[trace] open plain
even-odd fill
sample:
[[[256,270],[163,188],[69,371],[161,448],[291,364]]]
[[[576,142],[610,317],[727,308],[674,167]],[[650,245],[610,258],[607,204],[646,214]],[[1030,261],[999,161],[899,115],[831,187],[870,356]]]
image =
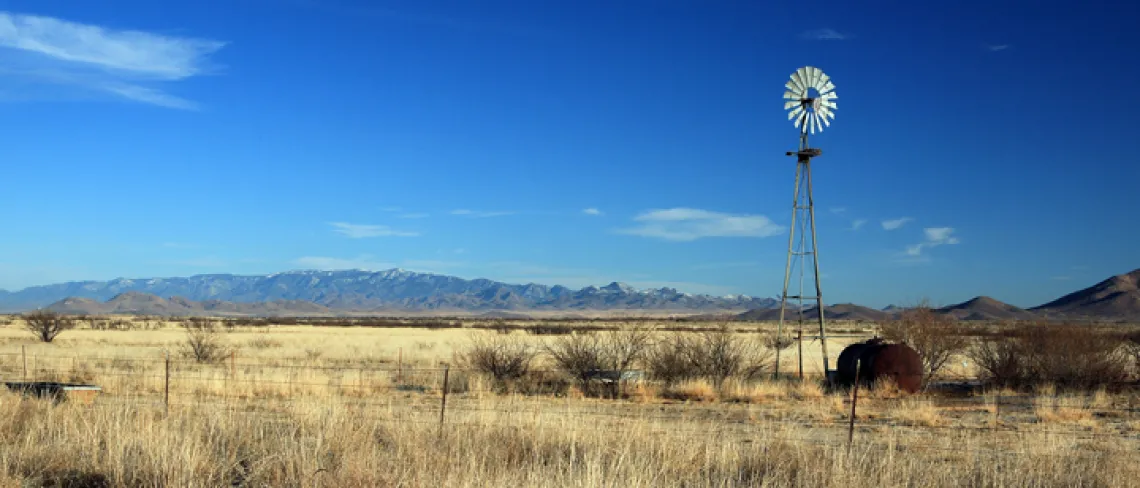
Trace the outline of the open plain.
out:
[[[73,482],[77,486],[567,486],[1135,486],[1140,478],[1140,397],[1128,387],[1076,392],[1044,387],[1031,391],[932,388],[918,395],[903,395],[884,384],[861,393],[851,431],[851,390],[827,391],[818,378],[819,342],[804,341],[806,379],[730,378],[719,385],[699,379],[666,386],[653,380],[626,383],[617,399],[591,394],[568,380],[542,353],[537,356],[530,387],[506,388],[464,364],[463,355],[476,337],[518,340],[538,349],[564,335],[535,333],[512,321],[464,321],[453,327],[219,326],[217,336],[227,353],[205,363],[186,356],[187,330],[172,320],[125,318],[127,330],[69,329],[50,344],[36,342],[16,318],[0,331],[0,368],[5,380],[63,381],[99,385],[103,391],[91,404],[0,395],[0,474],[8,484]],[[828,341],[832,362],[846,344],[878,333],[874,325],[852,324]],[[711,324],[662,322],[612,323],[606,325],[671,329],[654,333],[658,339]],[[764,337],[772,323],[737,323],[733,333],[741,338]],[[783,371],[796,372],[795,346],[783,350]],[[962,368],[943,375],[953,385],[974,371]]]

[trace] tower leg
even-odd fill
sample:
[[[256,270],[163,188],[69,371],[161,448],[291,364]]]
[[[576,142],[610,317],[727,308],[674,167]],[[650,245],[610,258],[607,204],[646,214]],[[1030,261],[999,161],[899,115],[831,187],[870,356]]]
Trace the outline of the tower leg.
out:
[[[794,242],[796,219],[799,212],[799,195],[801,174],[803,165],[798,163],[796,170],[792,218],[789,235],[788,248],[785,273],[781,298],[781,304],[775,345],[777,349],[774,370],[774,378],[778,379],[780,371],[781,345],[788,295],[788,289],[791,269],[791,265],[794,253]]]
[[[829,360],[827,350],[827,338],[825,330],[825,323],[824,302],[822,296],[819,267],[818,250],[816,239],[816,231],[810,162],[810,158],[805,165],[807,184],[807,190],[809,217],[812,236],[812,259],[814,267],[814,272],[820,337],[823,359],[822,357],[823,371],[825,376],[825,380],[830,384],[830,378],[828,374],[828,368]]]

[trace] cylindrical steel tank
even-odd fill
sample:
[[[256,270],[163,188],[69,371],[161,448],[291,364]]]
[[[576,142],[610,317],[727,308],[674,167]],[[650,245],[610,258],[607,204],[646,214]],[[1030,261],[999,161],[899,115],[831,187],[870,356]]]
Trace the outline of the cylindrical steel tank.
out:
[[[915,350],[904,344],[888,344],[878,337],[864,342],[850,345],[842,351],[837,361],[837,378],[840,385],[849,386],[855,384],[856,370],[861,362],[860,384],[869,385],[882,378],[891,378],[901,389],[910,393],[915,393],[921,389],[923,372],[921,358]]]

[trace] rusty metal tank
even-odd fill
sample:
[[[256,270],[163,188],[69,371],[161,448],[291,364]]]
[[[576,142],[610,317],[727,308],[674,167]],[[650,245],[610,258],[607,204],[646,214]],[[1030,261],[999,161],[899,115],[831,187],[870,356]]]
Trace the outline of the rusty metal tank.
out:
[[[840,385],[850,386],[855,383],[856,369],[862,364],[859,376],[861,385],[870,385],[881,378],[891,378],[901,389],[910,393],[914,393],[920,390],[923,382],[923,371],[921,358],[915,350],[904,344],[890,344],[879,338],[874,338],[867,341],[850,345],[842,351],[837,361],[837,380]]]

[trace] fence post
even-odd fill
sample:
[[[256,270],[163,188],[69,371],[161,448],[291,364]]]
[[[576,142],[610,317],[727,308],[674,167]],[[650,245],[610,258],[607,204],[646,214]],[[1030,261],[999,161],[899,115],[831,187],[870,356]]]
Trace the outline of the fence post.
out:
[[[445,365],[443,380],[443,387],[441,399],[440,424],[440,432],[442,435],[442,429],[444,421],[444,417],[446,408],[446,400],[448,392],[449,369],[449,365]]]
[[[798,351],[797,355],[798,361],[798,367],[799,377],[801,381],[804,379],[803,368],[802,338],[802,328],[797,331],[797,337]]]
[[[166,352],[165,357],[165,366],[164,389],[164,403],[165,413],[168,417],[169,413],[169,394],[170,372],[170,357],[169,352]]]
[[[27,382],[28,378],[27,358],[26,351],[26,345],[21,345],[22,356],[23,364],[23,381]]]
[[[849,431],[847,451],[850,452],[850,449],[853,442],[853,436],[856,413],[856,409],[857,403],[861,369],[861,358],[857,362],[857,366],[852,397],[852,404],[849,425]]]

